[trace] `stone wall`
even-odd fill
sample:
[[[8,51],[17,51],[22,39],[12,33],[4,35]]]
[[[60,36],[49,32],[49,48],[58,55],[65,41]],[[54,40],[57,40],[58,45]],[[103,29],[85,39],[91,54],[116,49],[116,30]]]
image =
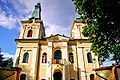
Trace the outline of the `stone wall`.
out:
[[[12,68],[0,68],[0,80],[20,80],[20,74],[22,69],[20,68],[14,67]]]

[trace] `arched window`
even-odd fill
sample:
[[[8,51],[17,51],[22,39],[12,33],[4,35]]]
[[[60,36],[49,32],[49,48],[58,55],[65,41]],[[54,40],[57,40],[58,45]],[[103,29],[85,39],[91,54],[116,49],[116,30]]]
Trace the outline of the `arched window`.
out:
[[[95,80],[95,78],[94,74],[90,74],[90,80]]]
[[[20,79],[21,80],[26,80],[26,75],[25,74],[21,74]]]
[[[43,53],[42,58],[42,63],[47,63],[47,53]]]
[[[72,63],[74,63],[73,53],[69,53],[69,61]]]
[[[92,62],[92,57],[91,53],[87,53],[87,55],[88,63],[92,63],[93,61]]]
[[[32,37],[32,30],[29,30],[28,33],[27,37]]]
[[[29,55],[29,53],[25,53],[23,57],[23,63],[28,63]]]
[[[54,59],[61,59],[62,58],[61,55],[61,51],[60,50],[56,50],[54,53]]]

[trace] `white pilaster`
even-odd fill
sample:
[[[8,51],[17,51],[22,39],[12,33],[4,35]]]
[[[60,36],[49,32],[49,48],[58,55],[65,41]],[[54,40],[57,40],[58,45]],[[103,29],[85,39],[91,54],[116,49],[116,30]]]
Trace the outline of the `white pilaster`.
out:
[[[78,73],[82,74],[78,76],[80,77],[81,75],[81,80],[86,80],[85,65],[84,62],[83,49],[82,47],[79,48],[77,44],[77,48],[78,58],[78,65],[81,70],[79,71],[82,71]]]
[[[25,27],[27,27],[23,25],[21,31],[19,39],[22,39],[23,38],[25,33],[24,34],[25,30]]]
[[[48,42],[48,53],[50,57],[48,59],[49,63],[48,67],[49,65],[49,76],[50,80],[52,80],[52,42]]]
[[[37,54],[37,48],[33,48],[32,58],[31,71],[30,75],[33,77],[32,79],[34,80],[34,78],[36,75],[33,73],[35,73],[35,69],[36,67],[35,66]],[[39,75],[38,74],[38,76],[39,76]]]
[[[66,76],[65,75],[65,59],[63,59],[63,65],[64,63],[63,68],[63,80],[65,80]]]
[[[63,46],[64,50],[62,54],[65,54],[63,58],[64,62],[63,71],[63,80],[65,80],[67,78],[69,80],[69,75],[69,69],[67,69],[68,71],[64,71],[66,70],[65,67],[66,65],[70,66],[66,63],[65,64],[65,60],[67,62],[69,60],[68,56],[69,58],[68,50],[67,46],[68,48],[67,42],[63,42]],[[66,73],[64,72],[68,72],[67,74],[68,74],[68,75],[65,75]]]
[[[63,46],[64,50],[63,49],[62,55],[64,54],[66,54],[62,57],[66,59],[67,62],[68,60],[68,53],[67,46],[67,42],[63,42]]]
[[[21,48],[17,48],[16,50],[15,59],[14,57],[13,67],[16,67],[16,64],[15,66],[16,62],[16,61],[19,56]]]
[[[85,68],[84,59],[83,52],[83,48],[80,48],[80,52],[78,52],[81,57],[79,59],[81,58],[79,66],[80,64],[81,68],[81,80],[86,80],[86,75],[85,71],[86,73]]]
[[[98,56],[95,56],[96,60],[97,67],[99,67]]]

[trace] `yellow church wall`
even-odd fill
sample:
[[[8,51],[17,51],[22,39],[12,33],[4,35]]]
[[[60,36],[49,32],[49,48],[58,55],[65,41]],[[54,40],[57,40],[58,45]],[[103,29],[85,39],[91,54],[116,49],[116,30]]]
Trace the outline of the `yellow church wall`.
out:
[[[82,32],[84,27],[85,27],[85,24],[82,23],[82,21],[76,21],[76,19],[73,23],[73,25],[71,31],[71,37],[74,37],[76,39],[88,39],[88,37],[82,36],[84,35],[80,32]]]
[[[77,68],[75,67],[70,67],[69,70],[69,75],[70,77],[68,78],[72,79],[76,79],[77,80]]]
[[[40,76],[41,80],[42,78],[46,78],[46,68],[45,67],[41,67],[40,70]]]
[[[78,56],[76,49],[77,48],[76,45],[69,45],[68,51],[69,53],[72,52],[73,53],[74,63],[69,64],[69,71],[70,79],[76,79],[77,80],[77,72],[78,64],[77,66],[78,62],[78,59],[77,54]]]
[[[26,48],[36,47],[37,48],[38,47],[38,43],[32,43],[34,42],[30,43],[18,43],[18,46],[16,47],[28,47]]]
[[[32,57],[34,54],[33,53],[33,49],[29,48],[23,48],[22,47],[20,56],[19,67],[23,68],[22,69],[22,73],[23,71],[26,75],[30,75],[26,77],[29,77],[30,76],[31,68],[32,63],[31,65],[32,61]],[[28,63],[23,63],[23,59],[24,55],[27,51],[29,54],[29,56]]]
[[[98,75],[103,76],[101,77],[106,78],[104,79],[103,79],[96,75],[95,76],[95,80],[103,80],[107,79],[108,80],[114,80],[112,78],[112,74],[111,70],[99,70],[101,71],[96,71]]]
[[[116,68],[118,80],[120,80],[120,68]]]
[[[83,50],[84,59],[85,67],[87,78],[87,80],[89,80],[89,77],[91,73],[93,68],[96,67],[94,63],[88,63],[87,60],[87,53],[90,52],[90,47],[88,46],[84,46],[86,45],[90,45],[90,43],[80,43],[77,45],[73,45],[76,43],[72,44],[68,44],[70,42],[68,42],[66,48],[64,45],[63,47],[63,42],[59,42],[61,43],[57,42],[59,43],[60,46],[56,46],[52,48],[52,57],[54,60],[54,51],[58,49],[59,50],[61,50],[62,54],[62,59],[68,57],[68,61],[69,59],[69,53],[72,52],[74,56],[74,63],[70,64],[68,64],[69,66],[69,72],[68,70],[67,65],[65,69],[66,71],[65,75],[69,76],[69,79],[76,79],[78,78],[77,74],[78,76],[77,72],[78,64],[78,57],[77,46],[79,47],[83,46],[84,47]],[[35,47],[36,48],[38,49],[38,43],[18,43],[18,53],[21,46],[22,47],[20,51],[21,51],[20,58],[20,62],[19,66],[23,69],[22,73],[24,73],[25,70],[26,76],[27,74],[29,79],[31,74],[31,73],[30,69],[31,71],[32,60],[32,56],[33,56],[35,52],[33,51]],[[49,58],[50,55],[47,44],[41,44],[40,49],[40,61],[39,74],[39,78],[41,79],[45,79],[48,74],[46,74],[47,72],[46,73],[49,64],[48,63],[50,59]],[[30,54],[30,55],[28,63],[22,63],[23,59],[23,56],[25,52],[31,53]],[[52,73],[54,73],[54,70],[57,69],[61,69],[63,73],[63,65],[61,65],[53,64],[52,67]],[[42,63],[42,55],[45,51],[47,54],[47,63]],[[66,49],[67,51],[68,56],[66,56]],[[37,54],[38,56],[38,52],[37,50]],[[92,55],[93,57],[94,59],[94,55]],[[33,72],[36,73],[36,72],[37,71]],[[78,74],[81,75],[81,74],[82,73]],[[17,49],[16,52],[17,54]],[[66,79],[68,78],[67,76]],[[67,60],[66,61],[67,63]]]
[[[26,74],[27,75],[27,79],[29,80],[31,77],[31,76],[35,75],[33,76],[37,76],[33,73],[36,73],[34,67],[35,69],[35,65],[36,61],[35,62],[36,55],[35,57],[36,53],[38,56],[37,51],[38,47],[38,43],[18,43],[17,50],[16,49],[16,54],[20,55],[20,58],[18,67],[22,68],[22,73],[20,74]],[[28,63],[23,63],[23,59],[24,55],[26,52],[30,54],[29,55]],[[15,67],[15,64],[14,65]]]
[[[39,64],[40,62],[39,67],[39,79],[41,80],[42,79],[46,79],[46,75],[47,63],[42,63],[42,57],[43,53],[47,53],[47,59],[48,57],[47,46],[45,45],[41,45],[40,48],[40,57],[39,55],[40,59],[40,60]],[[48,61],[47,60],[47,62],[48,62]]]
[[[27,79],[30,79],[31,76],[34,75],[34,80],[36,77],[37,70],[38,62],[37,64],[38,57],[39,57],[40,58],[39,65],[39,69],[38,76],[39,74],[39,79],[45,79],[49,77],[50,73],[50,65],[52,65],[52,79],[53,77],[54,72],[56,69],[60,69],[62,72],[62,76],[64,73],[63,74],[64,66],[65,65],[65,78],[67,80],[68,78],[71,79],[78,79],[78,67],[79,69],[79,78],[84,77],[83,73],[80,72],[84,71],[84,67],[85,69],[85,74],[87,78],[87,80],[89,80],[89,77],[92,71],[92,69],[96,67],[96,64],[93,60],[93,63],[88,63],[87,58],[87,53],[90,52],[90,45],[92,44],[88,42],[90,41],[84,40],[75,40],[71,41],[67,40],[62,41],[62,39],[63,38],[58,37],[61,39],[60,41],[55,40],[51,42],[53,43],[49,46],[49,41],[40,41],[40,55],[38,56],[38,55],[39,53],[38,41],[31,41],[27,42],[24,41],[18,42],[17,51],[16,49],[16,54],[17,56],[20,52],[20,59],[19,68],[20,66],[23,70],[22,73],[25,73],[27,75]],[[64,64],[50,64],[50,60],[51,60],[50,56],[52,53],[52,59],[54,59],[54,52],[57,50],[61,50],[62,56],[62,61],[65,60],[65,64],[63,63]],[[30,53],[29,54],[29,59],[28,63],[22,63],[23,59],[23,57],[26,52]],[[42,63],[42,57],[43,53],[47,53],[47,63]],[[74,63],[70,63],[69,60],[69,53],[73,52]],[[81,62],[82,56],[83,55],[83,58],[84,66],[83,63]],[[94,54],[92,54],[93,59],[94,58]],[[81,57],[79,58],[78,59],[78,54]],[[79,64],[82,63],[81,66],[77,65]],[[35,66],[32,65],[34,62]],[[80,51],[82,50],[83,52]],[[82,55],[80,55],[81,53]],[[35,57],[37,58],[34,58]],[[80,63],[79,62],[80,60]]]
[[[90,47],[86,48],[88,47],[84,48],[83,49],[84,56],[85,68],[86,72],[87,80],[90,80],[90,74],[92,74],[92,69],[96,68],[98,66],[94,66],[96,65],[94,60],[93,61],[93,63],[88,63],[87,54],[88,52],[91,52],[92,56],[92,59],[94,59],[94,57],[95,59],[94,52],[93,54],[90,50]]]

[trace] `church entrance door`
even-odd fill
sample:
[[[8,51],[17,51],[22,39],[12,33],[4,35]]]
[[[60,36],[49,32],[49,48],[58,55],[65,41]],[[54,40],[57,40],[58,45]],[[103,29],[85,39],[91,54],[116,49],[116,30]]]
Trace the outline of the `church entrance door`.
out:
[[[53,74],[54,80],[62,80],[62,73],[60,72],[56,72]]]

